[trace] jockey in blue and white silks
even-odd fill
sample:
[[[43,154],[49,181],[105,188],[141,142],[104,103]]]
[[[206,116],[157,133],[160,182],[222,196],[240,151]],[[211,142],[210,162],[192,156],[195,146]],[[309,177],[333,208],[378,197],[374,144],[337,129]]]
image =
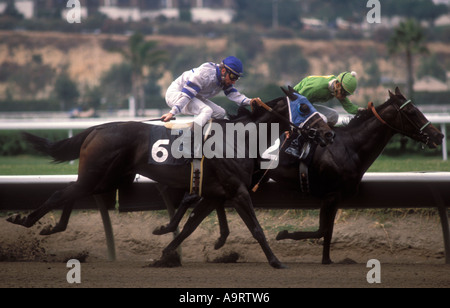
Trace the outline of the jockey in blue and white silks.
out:
[[[169,113],[164,114],[161,119],[164,121],[168,121],[175,115],[179,113],[191,115],[196,115],[195,123],[201,126],[205,125],[210,118],[222,119],[226,116],[225,109],[208,100],[223,91],[227,98],[239,105],[250,105],[252,99],[242,94],[233,86],[238,79],[242,76],[243,72],[242,62],[236,57],[230,56],[223,60],[221,64],[217,64],[210,62],[205,63],[198,67],[185,72],[174,81],[173,81],[166,93],[166,102],[171,109]]]

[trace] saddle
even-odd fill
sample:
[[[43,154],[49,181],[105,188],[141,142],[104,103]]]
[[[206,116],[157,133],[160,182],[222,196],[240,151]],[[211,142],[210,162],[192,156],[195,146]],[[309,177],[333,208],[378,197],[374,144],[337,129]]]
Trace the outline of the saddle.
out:
[[[159,165],[172,165],[179,166],[191,163],[190,190],[190,194],[196,194],[200,196],[202,191],[203,165],[204,157],[199,150],[210,133],[212,120],[210,120],[206,127],[206,131],[199,144],[195,143],[194,132],[193,134],[194,121],[182,123],[172,122],[164,123],[164,125],[151,125],[149,135],[149,154],[148,163]]]

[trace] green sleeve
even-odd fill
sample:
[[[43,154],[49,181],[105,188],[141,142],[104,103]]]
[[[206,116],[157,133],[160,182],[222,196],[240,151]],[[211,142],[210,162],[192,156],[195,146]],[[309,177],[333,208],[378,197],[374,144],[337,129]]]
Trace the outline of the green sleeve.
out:
[[[303,80],[293,88],[300,94],[306,97],[311,103],[324,102],[328,101],[334,96],[329,92],[328,87],[328,82],[327,78],[323,77],[308,77],[303,79]]]
[[[340,101],[340,102],[345,110],[346,111],[350,114],[356,114],[358,111],[359,106],[358,106],[354,104],[347,98],[343,99],[345,100]]]

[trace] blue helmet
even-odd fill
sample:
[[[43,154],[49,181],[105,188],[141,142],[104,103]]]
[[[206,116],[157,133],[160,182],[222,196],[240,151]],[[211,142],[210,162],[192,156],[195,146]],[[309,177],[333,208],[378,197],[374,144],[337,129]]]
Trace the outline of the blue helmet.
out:
[[[225,58],[222,62],[226,69],[227,69],[233,73],[238,76],[242,76],[243,72],[243,66],[241,61],[237,58],[233,56],[228,56],[230,57]]]

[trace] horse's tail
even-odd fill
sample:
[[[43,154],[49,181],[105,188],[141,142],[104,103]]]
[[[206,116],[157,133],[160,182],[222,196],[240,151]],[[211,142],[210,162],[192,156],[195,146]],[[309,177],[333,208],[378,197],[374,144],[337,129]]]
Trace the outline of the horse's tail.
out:
[[[59,141],[53,142],[47,139],[39,137],[35,135],[26,132],[22,132],[23,138],[33,146],[33,148],[40,152],[44,153],[52,157],[55,162],[59,163],[74,160],[80,157],[80,150],[83,143],[87,137],[97,126],[93,126],[70,138],[64,139]]]

